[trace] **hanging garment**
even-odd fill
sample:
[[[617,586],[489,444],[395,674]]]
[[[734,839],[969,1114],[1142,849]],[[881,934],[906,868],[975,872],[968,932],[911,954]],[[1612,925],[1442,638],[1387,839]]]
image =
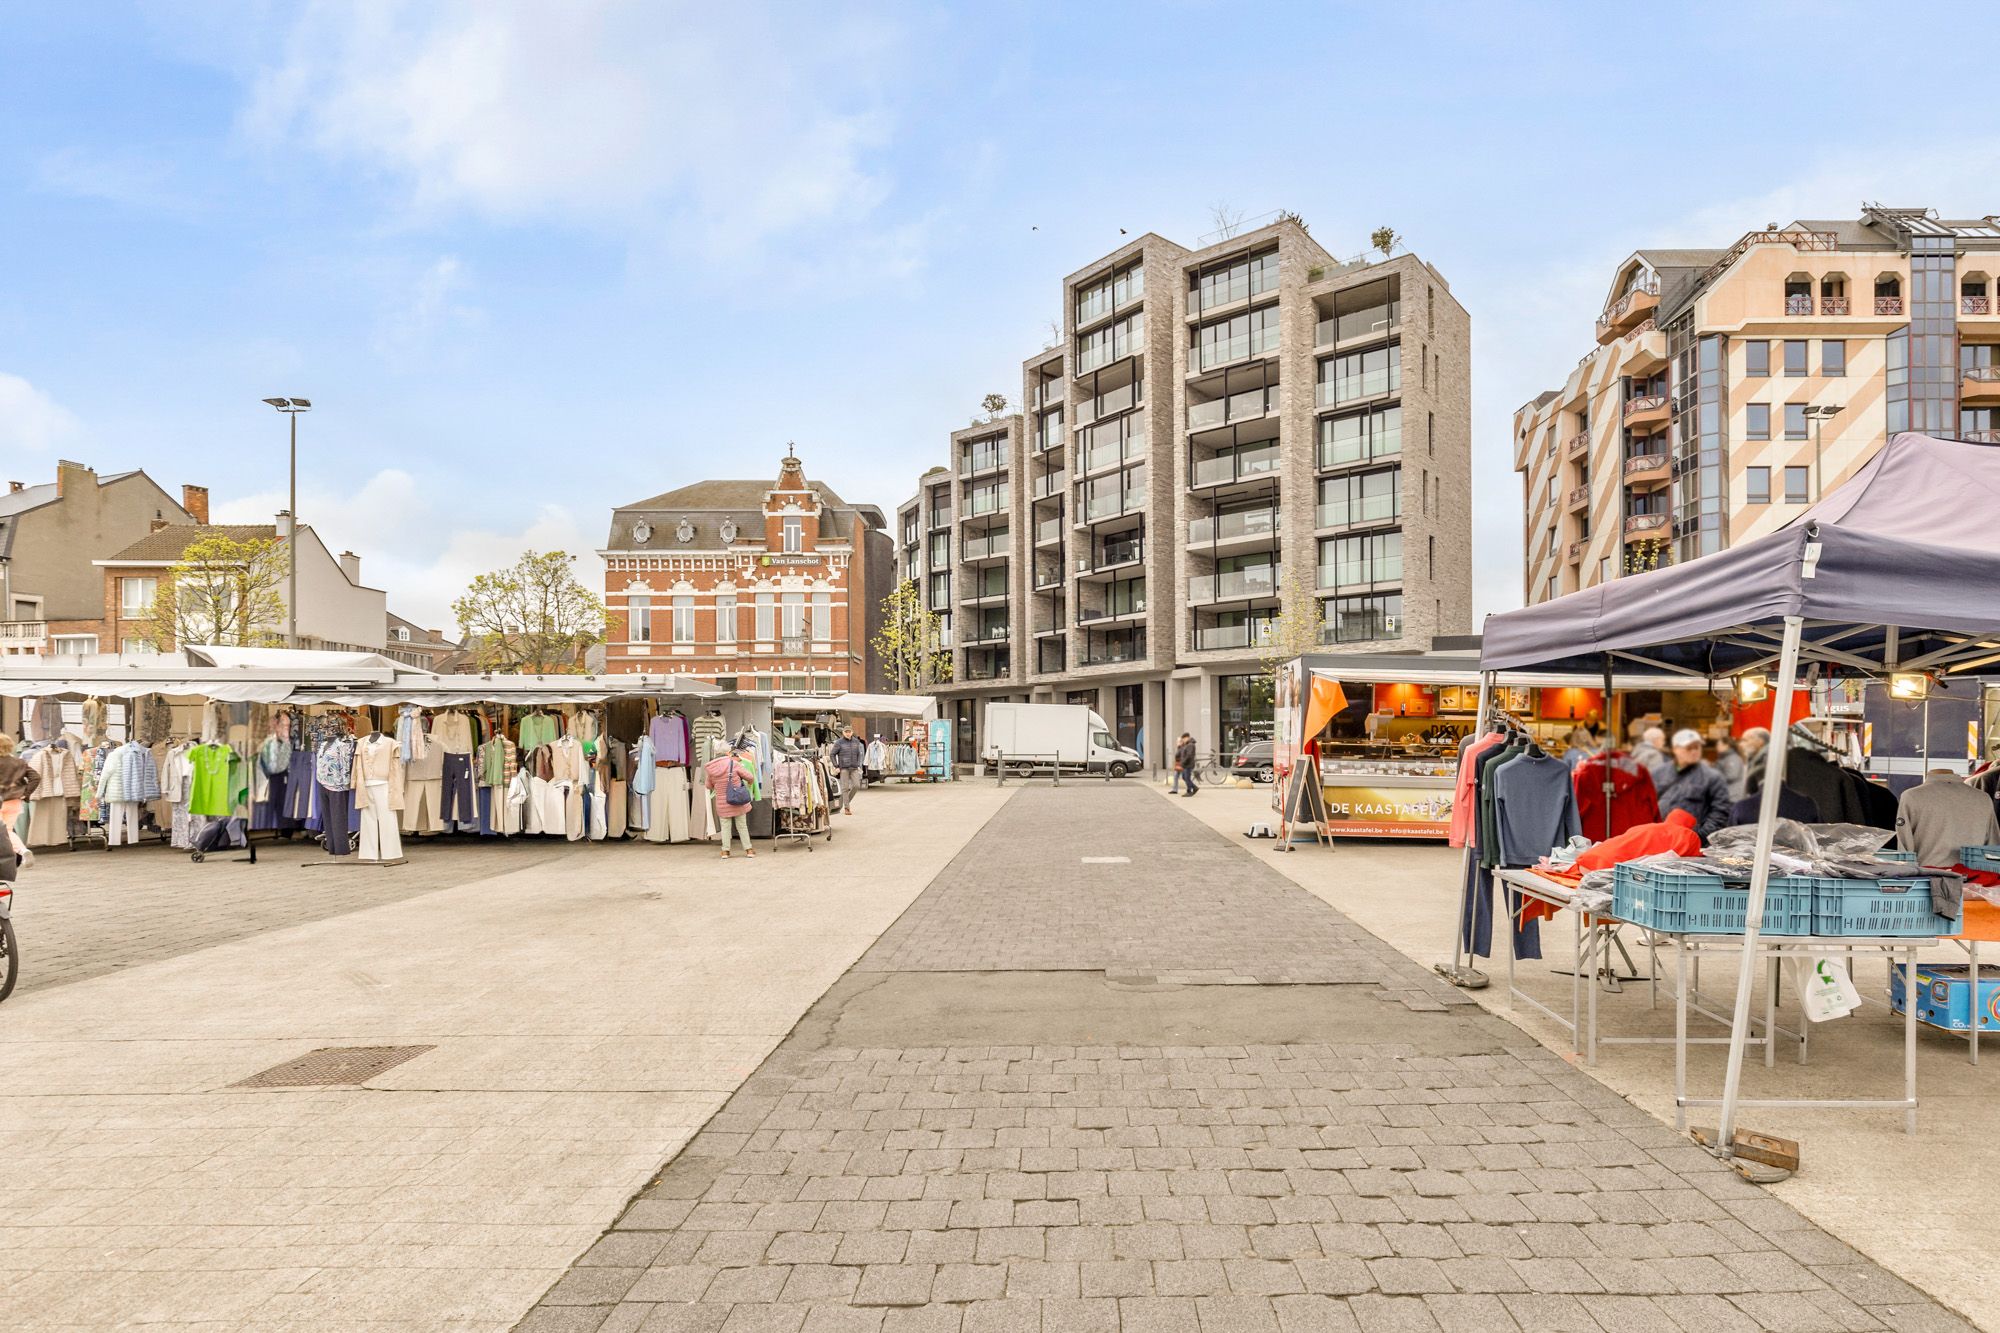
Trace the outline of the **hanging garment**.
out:
[[[107,846],[113,847],[137,843],[140,835],[142,803],[137,801],[119,800],[108,803],[106,814]]]
[[[694,719],[691,728],[694,744],[694,765],[698,767],[712,760],[724,748],[726,731],[724,720],[719,713],[711,711]]]
[[[1993,801],[1946,769],[1929,772],[1922,781],[1902,793],[1896,824],[1898,847],[1915,854],[1920,865],[1928,867],[1949,867],[1960,863],[1962,847],[2000,844],[2000,826]]]
[[[662,771],[659,790],[663,795],[668,827],[668,841],[675,843],[690,841],[690,815],[691,811],[689,770],[684,767],[672,767]]]
[[[535,712],[523,716],[519,725],[518,740],[519,748],[523,753],[552,743],[558,738],[557,722],[553,715]]]
[[[1649,769],[1624,751],[1605,751],[1584,759],[1574,770],[1573,783],[1583,835],[1597,841],[1658,821],[1660,805]],[[1604,787],[1612,787],[1608,797]]]
[[[1462,847],[1476,842],[1475,832],[1478,809],[1474,782],[1478,757],[1501,744],[1506,738],[1502,732],[1494,731],[1472,741],[1461,750],[1454,790],[1454,799],[1448,837],[1449,846]]]
[[[467,827],[476,826],[478,817],[474,791],[471,753],[447,749],[443,752],[440,791],[440,817],[445,823]]]
[[[314,755],[309,748],[297,747],[293,749],[287,771],[283,808],[283,820],[295,827],[303,827],[312,814],[315,779]]]
[[[654,718],[648,728],[648,736],[652,740],[659,765],[690,763],[692,745],[692,733],[688,720],[677,711],[669,711]]]
[[[1812,801],[1787,784],[1780,788],[1777,818],[1804,823],[1820,822],[1817,810]],[[1733,804],[1729,824],[1733,827],[1757,824],[1761,815],[1761,793],[1753,792]]]
[[[444,751],[420,728],[411,741],[415,757],[405,767],[405,791],[400,820],[400,831],[405,834],[442,833],[445,827],[442,819]]]
[[[360,799],[358,856],[364,861],[394,861],[403,858],[396,813],[405,798],[405,766],[401,759],[401,742],[390,736],[378,734],[360,743],[357,764],[356,794]]]
[[[216,744],[203,744],[192,747],[186,754],[192,773],[187,804],[190,814],[211,817],[227,817],[232,811],[230,768],[234,754],[228,747]],[[345,772],[345,765],[351,758],[351,745],[346,755],[329,758],[326,751],[320,752],[321,776],[334,772]]]
[[[316,808],[322,823],[326,849],[330,856],[350,855],[353,823],[352,805],[354,794],[351,787],[330,788],[321,782],[316,782],[318,803]]]

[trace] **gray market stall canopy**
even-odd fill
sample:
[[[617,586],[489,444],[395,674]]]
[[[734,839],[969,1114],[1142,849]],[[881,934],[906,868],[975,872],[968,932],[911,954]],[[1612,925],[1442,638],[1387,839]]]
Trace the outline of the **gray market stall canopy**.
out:
[[[1766,668],[1779,661],[1786,618],[1801,620],[1800,658],[1865,671],[1968,671],[2000,661],[2000,528],[2000,448],[1900,433],[1854,476],[1785,528],[1690,562],[1623,577],[1525,609],[1491,616],[1484,623],[1481,664],[1488,671],[1601,669],[1607,658],[1644,669],[1675,671],[1710,678]]]
[[[848,693],[835,696],[777,696],[772,700],[773,711],[785,714],[809,714],[830,713],[885,717],[890,716],[929,719],[936,717],[936,700],[928,696],[914,696]]]

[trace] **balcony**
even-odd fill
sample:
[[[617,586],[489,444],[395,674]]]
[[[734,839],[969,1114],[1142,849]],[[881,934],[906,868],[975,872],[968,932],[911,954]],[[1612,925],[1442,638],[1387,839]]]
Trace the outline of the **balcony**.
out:
[[[1004,585],[996,589],[990,587],[975,587],[965,592],[959,599],[960,605],[971,606],[980,606],[1004,603],[1008,595],[1008,589]]]
[[[1315,324],[1315,347],[1326,348],[1360,338],[1388,336],[1400,330],[1400,302],[1393,302],[1385,306],[1376,306],[1335,317],[1322,318]]]
[[[1059,517],[1040,521],[1034,525],[1034,543],[1037,548],[1060,544],[1062,537],[1062,521]]]
[[[1592,495],[1591,487],[1587,483],[1571,489],[1566,498],[1565,507],[1565,512],[1574,512],[1581,509],[1587,509]]]
[[[1904,311],[1903,300],[1900,296],[1876,296],[1874,300],[1874,313],[1878,316],[1902,316]]]
[[[1625,485],[1637,488],[1666,483],[1671,480],[1670,457],[1663,453],[1633,456],[1624,461],[1623,478]]]
[[[1189,404],[1187,410],[1187,428],[1191,432],[1213,429],[1241,421],[1261,418],[1279,409],[1279,389],[1275,384],[1232,394],[1212,401]]]
[[[1278,530],[1278,513],[1276,509],[1260,509],[1191,520],[1187,537],[1191,547],[1220,547],[1247,544],[1274,536]]]
[[[1664,393],[1629,399],[1623,406],[1623,423],[1629,429],[1636,431],[1646,431],[1665,426],[1670,416],[1669,399]]]
[[[1144,618],[1146,611],[1145,601],[1141,599],[1135,603],[1122,608],[1079,608],[1076,619],[1079,627],[1092,628],[1133,622]]]
[[[1194,462],[1191,473],[1190,488],[1199,490],[1226,486],[1273,477],[1279,468],[1280,452],[1276,446],[1263,449],[1241,450]]]
[[[1001,622],[972,626],[965,642],[967,646],[986,645],[1005,642],[1009,639],[1010,627],[1007,622]]]
[[[1991,298],[1982,295],[1978,296],[1967,295],[1960,298],[1960,315],[1965,316],[1985,316],[1993,314]]]
[[[1666,337],[1651,318],[1634,330],[1618,361],[1618,372],[1622,375],[1641,380],[1650,378],[1666,368],[1668,364]]]
[[[996,487],[983,488],[972,492],[967,497],[965,517],[971,518],[1004,511],[1011,503],[1009,486],[1003,483]]]
[[[1330,380],[1319,380],[1315,386],[1315,406],[1322,409],[1332,408],[1376,398],[1400,391],[1400,365],[1394,365],[1340,376]]]
[[[1664,513],[1639,513],[1629,515],[1624,519],[1623,532],[1626,538],[1666,537],[1670,524],[1670,516]]]
[[[1068,485],[1068,472],[1056,469],[1034,479],[1032,486],[1032,495],[1034,500],[1038,501],[1059,495]]]
[[[1589,544],[1588,538],[1573,541],[1568,544],[1565,551],[1565,562],[1574,565],[1580,562]]]
[[[991,651],[987,652],[967,651],[964,676],[969,681],[984,681],[1005,679],[1010,673],[1009,655],[1003,651]]]
[[[1188,350],[1188,375],[1192,377],[1216,368],[1252,358],[1276,354],[1281,340],[1276,328],[1268,327],[1215,340],[1190,343]]]
[[[1004,470],[1011,462],[1011,450],[977,450],[962,459],[959,474],[962,479]]]
[[[1793,317],[1811,317],[1814,313],[1814,300],[1810,294],[1794,294],[1786,294],[1784,299],[1785,315]]]
[[[1647,318],[1654,316],[1658,306],[1659,292],[1657,280],[1642,282],[1635,286],[1622,297],[1607,307],[1596,323],[1597,341],[1602,345],[1624,335]]]
[[[1057,563],[1053,568],[1038,567],[1033,576],[1033,589],[1038,592],[1062,588],[1065,576],[1061,561],[1060,551],[1058,553]]]
[[[1078,527],[1127,515],[1143,513],[1146,494],[1142,489],[1132,488],[1115,494],[1086,497],[1079,502],[1080,514],[1077,523]]]
[[[1845,296],[1822,296],[1820,300],[1820,311],[1823,316],[1831,317],[1838,316],[1848,316],[1851,312],[1850,299]]]
[[[2000,405],[2000,365],[1966,369],[1962,374],[1960,396],[1962,404],[1969,407]]]
[[[0,621],[0,654],[38,654],[47,650],[48,636],[47,622],[42,620],[17,620],[13,621]]]
[[[1563,451],[1565,460],[1571,461],[1588,456],[1591,440],[1590,432],[1586,429],[1570,437],[1565,441]]]
[[[1142,628],[1107,633],[1101,638],[1087,633],[1082,660],[1084,666],[1108,665],[1143,661],[1146,656],[1146,637]]]
[[[1400,516],[1400,494],[1391,493],[1323,503],[1316,507],[1316,524],[1319,529],[1343,528],[1396,521]]]
[[[1086,448],[1081,454],[1081,475],[1086,476],[1141,461],[1145,457],[1144,438],[1140,437],[1122,441],[1112,440]]]
[[[1276,597],[1280,576],[1278,566],[1267,565],[1217,574],[1193,576],[1189,581],[1189,603],[1194,604]]]
[[[1077,558],[1077,571],[1080,578],[1099,575],[1141,564],[1145,558],[1145,545],[1143,540],[1106,541],[1092,551],[1088,550]]]
[[[1269,641],[1274,625],[1269,619],[1230,625],[1195,625],[1191,643],[1195,650],[1244,649],[1262,647]]]
[[[1056,623],[1035,626],[1031,633],[1031,637],[1042,640],[1052,639],[1066,634],[1066,627],[1061,623],[1060,608],[1058,608]]]
[[[968,538],[962,544],[962,558],[969,563],[1007,557],[1011,552],[1011,533],[1004,528],[981,538]]]
[[[1958,437],[1967,442],[1985,444],[2000,444],[2000,429],[1988,429],[1965,432]]]
[[[803,636],[783,636],[778,641],[777,648],[780,653],[795,655],[804,655],[808,650],[808,640]]]

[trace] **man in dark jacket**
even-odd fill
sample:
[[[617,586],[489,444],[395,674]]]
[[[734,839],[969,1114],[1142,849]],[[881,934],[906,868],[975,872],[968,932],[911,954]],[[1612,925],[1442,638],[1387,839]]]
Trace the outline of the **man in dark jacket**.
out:
[[[852,815],[851,805],[854,795],[862,786],[862,770],[866,748],[864,744],[855,734],[852,726],[843,726],[840,737],[831,746],[831,761],[838,774],[840,785],[840,808],[843,813]]]
[[[1182,795],[1190,797],[1198,790],[1195,778],[1196,748],[1190,734],[1183,732],[1180,736],[1174,752],[1173,763],[1185,787]]]
[[[1673,771],[1658,788],[1659,809],[1662,820],[1674,809],[1686,810],[1695,820],[1697,831],[1704,840],[1730,822],[1733,806],[1726,781],[1716,769],[1702,758],[1703,743],[1700,734],[1690,729],[1684,729],[1673,736],[1672,760]]]

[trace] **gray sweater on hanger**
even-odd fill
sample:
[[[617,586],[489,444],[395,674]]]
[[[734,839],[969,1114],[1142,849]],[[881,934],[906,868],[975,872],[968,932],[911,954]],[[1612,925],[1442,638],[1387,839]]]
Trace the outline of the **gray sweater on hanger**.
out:
[[[1921,866],[1948,867],[1959,863],[1961,847],[1991,845],[2000,842],[2000,824],[1993,799],[1949,770],[1935,770],[1900,796],[1896,825],[1898,846],[1903,850],[1915,853]]]

